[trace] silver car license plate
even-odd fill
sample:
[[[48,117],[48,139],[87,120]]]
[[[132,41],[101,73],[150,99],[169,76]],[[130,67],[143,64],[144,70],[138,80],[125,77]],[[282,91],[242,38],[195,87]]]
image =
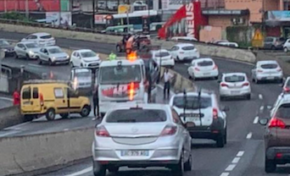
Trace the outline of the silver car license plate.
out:
[[[240,91],[231,91],[231,94],[240,94]]]
[[[149,151],[147,150],[125,150],[121,151],[121,156],[149,156]]]

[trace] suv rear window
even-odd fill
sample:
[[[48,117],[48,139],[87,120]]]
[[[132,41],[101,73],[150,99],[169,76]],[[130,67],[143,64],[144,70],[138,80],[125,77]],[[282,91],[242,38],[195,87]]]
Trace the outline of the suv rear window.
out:
[[[111,123],[131,123],[158,122],[163,122],[167,120],[167,117],[165,111],[161,110],[152,110],[134,109],[136,110],[129,109],[131,110],[118,110],[114,111],[107,116],[106,121],[106,122]]]
[[[205,66],[212,66],[213,64],[213,62],[211,61],[201,61],[203,62],[198,62],[198,66],[204,67]]]
[[[181,50],[186,50],[184,51],[190,50],[194,50],[196,48],[193,46],[186,46],[181,48],[183,49]]]
[[[277,118],[290,118],[290,104],[282,104],[278,109],[275,115]]]
[[[42,36],[39,38],[44,39],[49,39],[53,37],[50,35],[44,35],[46,36]]]
[[[261,64],[261,68],[266,69],[274,69],[278,67],[277,64],[263,64],[262,66]]]
[[[245,81],[245,77],[243,76],[234,75],[232,76],[226,76],[225,78],[225,82],[241,82]]]
[[[165,57],[170,55],[169,52],[159,52],[155,54],[155,57]]]
[[[187,96],[186,110],[187,109],[191,109],[196,110],[194,109],[199,109],[199,105],[201,109],[205,109],[212,106],[212,104],[211,97],[200,97],[200,103],[198,97],[199,96]],[[179,97],[175,97],[173,101],[173,106],[177,107],[178,108],[184,108],[185,105],[184,98],[183,96],[177,96]]]

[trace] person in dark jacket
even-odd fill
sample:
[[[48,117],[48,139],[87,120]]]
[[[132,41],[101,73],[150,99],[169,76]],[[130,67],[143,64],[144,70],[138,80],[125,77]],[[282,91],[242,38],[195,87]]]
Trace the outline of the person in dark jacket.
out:
[[[151,97],[152,83],[152,78],[149,70],[147,73],[148,87],[148,102],[151,102]]]
[[[94,114],[95,118],[94,119],[100,118],[99,102],[98,88],[96,87],[93,93],[93,106]]]

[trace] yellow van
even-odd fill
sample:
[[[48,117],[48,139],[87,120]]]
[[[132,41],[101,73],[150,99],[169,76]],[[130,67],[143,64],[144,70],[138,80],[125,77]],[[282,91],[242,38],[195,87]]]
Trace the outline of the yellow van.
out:
[[[68,118],[69,113],[79,113],[83,117],[89,116],[91,109],[90,100],[86,97],[79,96],[77,92],[76,92],[64,82],[52,80],[31,80],[33,81],[28,81],[23,84],[21,91],[21,113],[24,117],[24,121],[31,121],[36,118],[42,115],[45,115],[48,121],[54,120],[56,115],[59,114],[63,118]]]

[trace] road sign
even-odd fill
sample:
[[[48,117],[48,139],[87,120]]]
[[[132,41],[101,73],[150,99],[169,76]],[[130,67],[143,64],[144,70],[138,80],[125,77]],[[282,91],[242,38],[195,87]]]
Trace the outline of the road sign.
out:
[[[263,42],[264,38],[262,33],[260,29],[256,29],[255,33],[252,40],[252,47],[263,47]]]

